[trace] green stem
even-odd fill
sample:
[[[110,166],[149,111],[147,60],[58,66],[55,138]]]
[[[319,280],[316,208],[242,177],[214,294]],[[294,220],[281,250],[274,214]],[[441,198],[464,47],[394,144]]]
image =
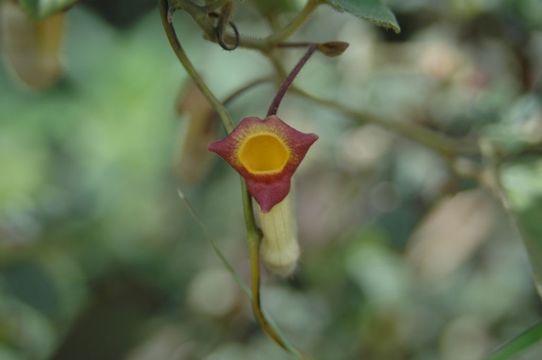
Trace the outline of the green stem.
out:
[[[264,40],[268,45],[274,45],[278,43],[283,41],[291,36],[297,29],[303,25],[313,12],[317,8],[319,4],[319,0],[308,0],[304,7],[292,20],[288,25],[281,30],[276,32],[269,36]]]
[[[159,0],[160,13],[163,26],[170,44],[178,59],[201,91],[211,104],[220,117],[227,132],[229,133],[234,130],[234,125],[233,121],[223,105],[215,96],[203,80],[186,54],[177,36],[174,28],[172,24],[172,9],[169,5],[168,0]]]
[[[256,225],[254,215],[252,208],[252,201],[247,189],[244,181],[241,182],[242,192],[243,208],[246,227],[247,238],[249,245],[251,276],[251,287],[252,293],[251,302],[254,315],[262,328],[279,346],[288,351],[288,348],[285,343],[275,331],[266,318],[261,308],[260,283],[260,258],[259,247],[261,239],[261,234]]]
[[[260,249],[260,244],[262,236],[261,232],[256,224],[252,207],[252,199],[247,189],[245,182],[242,180],[242,190],[243,206],[247,236],[247,240],[249,244],[249,253],[251,273],[251,305],[253,313],[263,331],[279,346],[299,359],[305,358],[299,351],[294,348],[280,335],[276,329],[268,320],[262,309],[261,300]]]

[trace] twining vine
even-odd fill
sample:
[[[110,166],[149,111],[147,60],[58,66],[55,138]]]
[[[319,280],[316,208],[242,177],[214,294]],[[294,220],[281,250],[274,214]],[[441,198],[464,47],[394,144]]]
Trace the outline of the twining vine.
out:
[[[298,14],[284,28],[276,29],[270,36],[260,39],[246,37],[241,34],[232,20],[233,6],[232,1],[220,1],[210,2],[205,6],[199,6],[190,1],[176,0],[159,0],[160,13],[163,26],[171,47],[181,64],[217,113],[227,133],[231,135],[235,128],[235,124],[222,102],[220,102],[202,79],[186,54],[176,33],[173,23],[173,15],[175,11],[182,10],[190,14],[201,29],[206,39],[216,43],[226,50],[231,51],[239,47],[255,50],[268,59],[274,71],[276,79],[284,79],[269,107],[267,116],[274,116],[277,112],[280,102],[290,87],[292,93],[317,104],[334,110],[346,115],[355,121],[364,124],[371,123],[403,136],[432,150],[443,157],[457,175],[475,178],[483,182],[484,178],[479,175],[482,171],[482,166],[479,161],[482,155],[478,144],[459,141],[437,132],[409,122],[397,122],[345,106],[339,102],[315,96],[292,84],[295,77],[309,58],[317,51],[329,56],[339,56],[349,45],[340,41],[324,43],[306,42],[287,42],[288,38],[306,22],[317,7],[323,3],[319,0],[309,0]],[[243,206],[251,269],[250,295],[253,312],[262,329],[277,345],[298,358],[308,358],[289,343],[266,317],[261,305],[260,276],[261,258],[260,249],[263,237],[261,229],[257,227],[254,213],[253,194],[247,188],[245,181],[241,181]],[[289,75],[276,52],[276,49],[305,48],[306,52]],[[459,158],[470,162],[471,166],[468,171],[456,165]],[[253,86],[248,84],[235,93],[235,96]]]

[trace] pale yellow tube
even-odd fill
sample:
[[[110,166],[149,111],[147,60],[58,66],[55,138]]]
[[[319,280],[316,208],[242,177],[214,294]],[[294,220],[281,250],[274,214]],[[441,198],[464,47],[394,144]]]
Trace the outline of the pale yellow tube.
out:
[[[285,277],[291,275],[295,270],[300,254],[300,250],[297,238],[297,233],[296,224],[291,204],[290,193],[283,200],[275,205],[269,212],[265,213],[257,206],[257,210],[263,235],[260,251],[265,266],[272,272],[277,275]]]

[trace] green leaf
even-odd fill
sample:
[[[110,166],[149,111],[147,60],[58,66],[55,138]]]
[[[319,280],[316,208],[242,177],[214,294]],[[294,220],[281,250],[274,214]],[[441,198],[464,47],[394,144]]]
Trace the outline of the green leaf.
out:
[[[401,30],[396,18],[392,11],[384,4],[379,0],[323,0],[327,3],[339,11],[345,11],[360,18],[364,19],[378,26],[393,30],[394,32],[399,33]]]
[[[513,339],[506,343],[489,356],[487,360],[503,360],[512,359],[521,352],[525,351],[527,349],[538,342],[542,339],[542,323],[538,323],[525,331]]]
[[[542,215],[542,183],[540,180],[542,177],[542,160],[535,156],[502,168],[501,181],[506,201],[507,208],[516,224],[527,251],[528,256],[532,267],[535,283],[540,296],[542,297],[542,223],[540,219]]]
[[[19,0],[20,6],[33,18],[38,19],[42,19],[54,14],[60,12],[64,10],[68,7],[74,4],[78,0]]]

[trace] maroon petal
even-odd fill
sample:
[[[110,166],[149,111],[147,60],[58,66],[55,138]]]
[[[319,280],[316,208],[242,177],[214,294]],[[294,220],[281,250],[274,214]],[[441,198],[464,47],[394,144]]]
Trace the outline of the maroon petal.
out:
[[[209,145],[209,150],[218,154],[245,178],[249,192],[259,204],[263,212],[267,212],[276,204],[284,199],[289,192],[291,178],[312,144],[318,139],[317,135],[303,133],[289,126],[276,116],[272,115],[263,120],[255,117],[244,118],[234,130],[226,137]],[[288,149],[290,154],[287,163],[281,171],[275,174],[261,174],[255,173],[244,167],[239,158],[239,151],[244,141],[252,135],[268,133],[278,137]],[[263,151],[270,149],[266,147]]]

